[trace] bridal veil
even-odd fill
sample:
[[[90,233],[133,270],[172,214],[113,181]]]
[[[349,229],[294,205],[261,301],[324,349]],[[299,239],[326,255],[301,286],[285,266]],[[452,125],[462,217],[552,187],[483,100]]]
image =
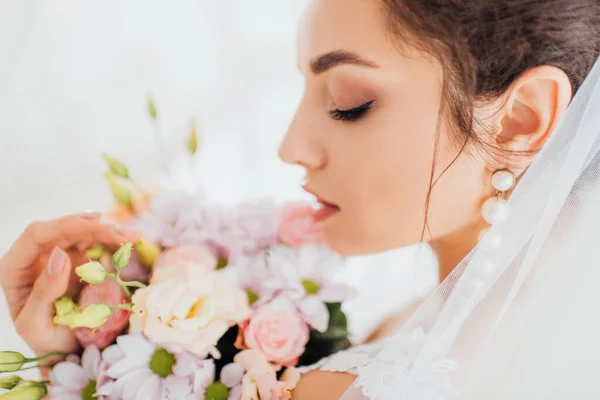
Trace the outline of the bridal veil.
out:
[[[560,125],[518,183],[509,199],[510,215],[506,222],[492,227],[472,252],[466,257],[371,363],[360,369],[358,378],[342,399],[349,400],[370,398],[378,400],[401,399],[419,400],[432,399],[600,399],[600,381],[596,376],[600,359],[600,256],[600,62],[598,60],[571,103]]]

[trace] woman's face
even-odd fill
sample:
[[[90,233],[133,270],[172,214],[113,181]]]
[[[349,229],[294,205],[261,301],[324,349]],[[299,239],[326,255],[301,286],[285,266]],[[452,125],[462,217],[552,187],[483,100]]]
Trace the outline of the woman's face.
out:
[[[424,228],[426,203],[431,181],[440,177],[431,193],[425,239],[435,239],[478,221],[481,201],[489,192],[488,177],[484,163],[467,154],[455,138],[451,138],[439,117],[442,85],[442,70],[440,65],[426,54],[405,49],[401,52],[386,28],[386,17],[379,2],[368,0],[315,0],[311,4],[299,31],[298,53],[299,67],[305,78],[305,93],[280,149],[280,156],[285,162],[300,165],[306,170],[306,189],[321,201],[320,218],[324,221],[326,240],[333,249],[345,255],[372,253],[419,242]]]

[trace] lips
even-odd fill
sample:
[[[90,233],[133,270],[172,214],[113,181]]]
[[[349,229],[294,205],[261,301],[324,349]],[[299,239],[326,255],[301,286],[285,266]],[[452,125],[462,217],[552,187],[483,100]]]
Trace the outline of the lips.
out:
[[[323,199],[313,191],[306,185],[303,188],[305,191],[313,195],[316,199],[318,203],[318,207],[314,215],[314,220],[319,223],[327,220],[327,219],[340,211],[340,207]]]

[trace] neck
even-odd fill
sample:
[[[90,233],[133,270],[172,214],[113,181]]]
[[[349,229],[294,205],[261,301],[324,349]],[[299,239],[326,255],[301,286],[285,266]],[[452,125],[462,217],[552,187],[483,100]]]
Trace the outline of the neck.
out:
[[[479,221],[471,225],[469,225],[442,237],[428,242],[438,258],[438,266],[440,282],[444,280],[462,260],[474,247],[477,243],[480,232],[487,227],[484,221]]]

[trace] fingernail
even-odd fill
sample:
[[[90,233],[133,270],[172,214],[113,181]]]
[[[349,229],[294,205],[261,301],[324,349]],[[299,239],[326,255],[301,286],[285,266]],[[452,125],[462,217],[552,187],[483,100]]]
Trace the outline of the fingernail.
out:
[[[117,224],[113,228],[116,233],[123,236],[129,236],[135,234],[135,231],[131,229]]]
[[[86,210],[85,212],[79,214],[82,218],[91,220],[96,219],[102,216],[104,214],[100,212],[94,212],[90,210]]]
[[[55,247],[49,258],[48,263],[48,271],[49,275],[53,276],[57,276],[61,274],[65,265],[66,261],[66,255],[62,249]]]

